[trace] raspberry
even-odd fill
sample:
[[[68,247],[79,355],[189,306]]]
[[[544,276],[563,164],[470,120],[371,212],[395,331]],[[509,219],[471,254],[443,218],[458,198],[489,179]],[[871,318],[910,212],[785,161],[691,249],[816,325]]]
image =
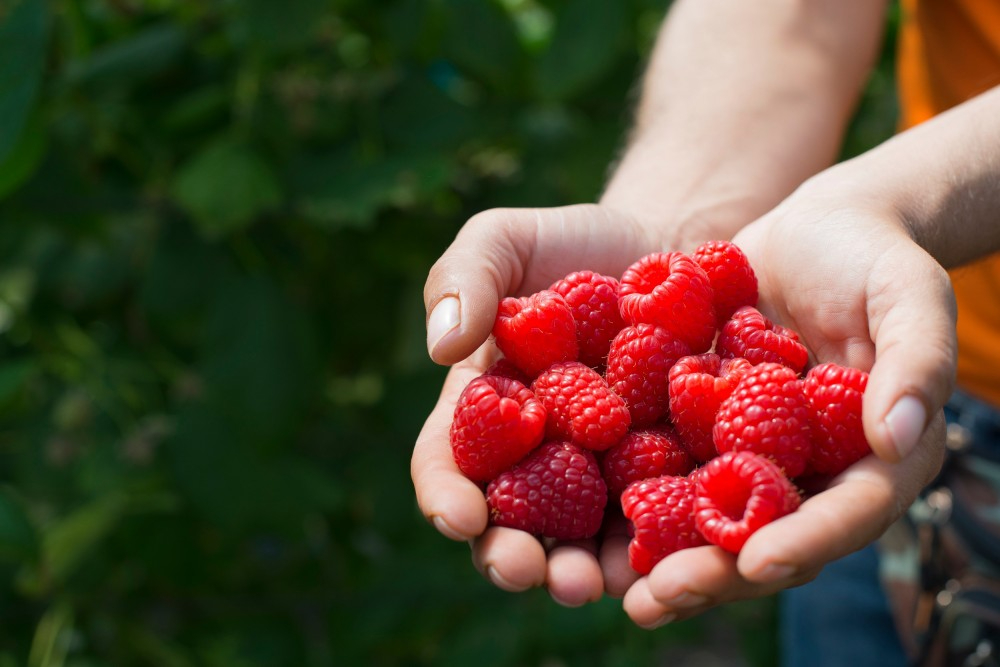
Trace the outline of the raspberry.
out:
[[[810,462],[812,468],[817,474],[836,475],[872,451],[866,439],[861,419],[863,394],[867,385],[868,374],[858,369],[844,367],[833,363],[826,363],[814,367],[807,373],[803,382],[803,391],[808,403],[813,446]]]
[[[779,468],[772,461],[751,452],[726,452],[701,467],[695,483],[694,516],[697,528],[708,541],[736,555],[749,537],[761,527],[797,509],[800,502],[798,490]]]
[[[750,369],[740,381],[731,395],[720,406],[713,429],[713,437],[719,453],[748,450],[771,458],[792,478],[805,471],[811,448],[809,425],[809,412],[801,381],[794,370],[778,363],[762,363]]]
[[[596,534],[600,528],[607,499],[606,487],[596,460],[592,453],[567,442],[551,442],[541,446],[513,468],[501,474],[488,485],[486,494],[490,520],[493,525],[515,528],[540,536],[568,540],[588,538]]]
[[[677,433],[668,425],[661,425],[650,429],[630,432],[617,444],[607,451],[602,461],[602,469],[610,497],[617,498],[628,485],[636,481],[667,475],[676,476],[687,475],[695,467],[695,462],[683,447]]]
[[[740,380],[753,367],[747,360],[740,358],[722,360],[717,354],[707,353],[702,355],[682,357],[671,369],[669,375],[669,398],[671,419],[687,450],[696,461],[703,463],[715,457],[718,453],[713,441],[712,432],[718,410],[723,401],[731,395]]]
[[[629,267],[622,276],[619,292],[619,306],[624,320],[633,325],[644,323],[660,326],[687,343],[694,353],[706,352],[710,347],[716,332],[712,290],[707,273],[688,256],[679,252],[649,254]]]
[[[531,384],[532,378],[530,378],[513,364],[509,359],[501,358],[484,371],[483,376],[493,376],[502,377],[518,381],[526,386]]]
[[[613,341],[610,348],[605,376],[612,389],[623,398],[628,406],[634,426],[651,425],[667,414],[669,410],[669,370],[678,359],[691,353],[689,346],[664,328],[648,324],[640,324],[624,328]]]
[[[486,483],[524,457],[542,441],[546,419],[546,409],[525,386],[515,380],[494,376],[482,376],[471,381],[462,392],[457,403],[450,431],[450,440],[454,459],[460,470],[473,481]]]
[[[774,362],[784,364],[798,373],[803,370],[808,360],[808,351],[799,341],[798,335],[790,329],[774,324],[755,308],[750,306],[745,306],[737,310],[722,328],[716,343],[716,351],[724,358],[744,357],[754,365],[766,362]]]
[[[619,283],[615,278],[588,271],[579,271],[570,274],[550,287],[551,290],[563,296],[571,310],[575,321],[580,361],[592,367],[599,367],[605,363],[611,341],[625,325],[621,317],[618,304],[618,295]]]
[[[677,476],[662,476],[656,478],[638,481],[632,484],[623,492],[621,499],[624,516],[629,519],[632,538],[628,548],[629,563],[633,570],[642,575],[648,574],[655,564],[671,553],[682,549],[704,545],[708,543],[697,529],[694,516],[694,482],[689,478]]]
[[[740,306],[756,306],[758,296],[758,288],[757,279],[748,259],[740,248],[728,241],[711,241],[699,246],[690,256],[707,273],[713,292],[713,301],[717,327],[721,327]]]
[[[580,446],[595,450],[604,450],[615,444],[625,435],[630,425],[630,416],[624,400],[609,388],[603,377],[588,366],[576,361],[554,364],[537,377],[532,386],[535,395],[548,412],[546,431],[549,439],[567,439]]]
[[[497,346],[511,362],[528,376],[533,377],[552,364],[577,359],[576,327],[571,310],[561,295],[551,291],[545,290],[524,298],[507,297],[500,302],[493,330]]]

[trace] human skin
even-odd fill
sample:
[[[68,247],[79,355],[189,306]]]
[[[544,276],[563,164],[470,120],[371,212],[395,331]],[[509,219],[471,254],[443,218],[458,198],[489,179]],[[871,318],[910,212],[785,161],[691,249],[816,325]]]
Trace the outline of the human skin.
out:
[[[676,2],[650,62],[633,136],[599,204],[547,209],[492,210],[471,218],[432,269],[425,288],[429,353],[436,362],[454,365],[415,445],[411,469],[419,506],[444,536],[471,542],[475,567],[501,588],[514,591],[544,585],[556,601],[572,607],[608,594],[622,597],[626,612],[644,628],[693,615],[722,602],[765,595],[810,579],[826,563],[870,543],[897,517],[940,466],[943,438],[938,414],[951,388],[955,362],[954,307],[947,278],[939,263],[954,264],[979,255],[997,239],[957,240],[934,231],[943,225],[989,221],[991,199],[974,186],[998,175],[980,136],[958,136],[970,117],[951,115],[935,126],[908,133],[865,156],[813,176],[833,160],[854,100],[877,48],[883,8],[870,0],[740,3]],[[497,354],[487,341],[500,297],[541,290],[571,271],[585,268],[616,276],[644,253],[668,249],[692,250],[701,241],[731,237],[747,252],[761,279],[761,306],[774,320],[800,331],[817,360],[847,363],[872,371],[864,407],[865,431],[877,455],[861,461],[795,512],[752,536],[738,559],[711,546],[674,554],[641,579],[627,567],[625,527],[620,519],[596,539],[568,544],[543,543],[520,531],[489,526],[483,491],[460,475],[451,457],[447,430],[458,394]],[[998,117],[995,95],[970,112],[977,123]],[[956,146],[977,147],[970,161],[950,142],[962,139]]]

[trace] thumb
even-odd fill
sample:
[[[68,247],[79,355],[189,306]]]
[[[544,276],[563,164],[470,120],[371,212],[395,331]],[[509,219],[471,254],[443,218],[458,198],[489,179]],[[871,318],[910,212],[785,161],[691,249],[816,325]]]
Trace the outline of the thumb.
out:
[[[477,214],[465,224],[449,247],[431,268],[424,289],[424,299],[427,316],[427,345],[430,356],[436,363],[449,365],[466,358],[486,340],[492,329],[500,299],[514,290],[521,282],[527,260],[530,256],[536,218],[531,209],[494,209]]]
[[[916,244],[907,240],[891,247],[882,257],[880,279],[872,280],[868,304],[868,315],[876,351],[876,358],[864,396],[863,417],[866,435],[875,453],[883,460],[895,462],[905,458],[914,448],[933,417],[945,405],[954,385],[957,356],[955,299],[948,276],[944,269]]]

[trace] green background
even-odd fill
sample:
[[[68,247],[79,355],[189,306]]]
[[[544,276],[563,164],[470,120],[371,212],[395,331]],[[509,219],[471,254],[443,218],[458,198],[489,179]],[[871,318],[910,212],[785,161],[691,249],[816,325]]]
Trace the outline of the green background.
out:
[[[428,269],[470,214],[494,206],[547,206],[594,200],[625,135],[637,78],[667,4],[664,0],[398,0],[391,2],[336,0],[0,0],[0,667],[426,665],[769,665],[774,663],[774,600],[740,604],[650,634],[632,627],[614,599],[574,611],[560,608],[540,590],[514,596],[494,589],[473,571],[467,546],[440,537],[417,512],[408,472],[410,449],[444,374],[426,358],[421,290]],[[886,50],[847,140],[845,155],[854,154],[890,135],[895,120],[890,22]]]

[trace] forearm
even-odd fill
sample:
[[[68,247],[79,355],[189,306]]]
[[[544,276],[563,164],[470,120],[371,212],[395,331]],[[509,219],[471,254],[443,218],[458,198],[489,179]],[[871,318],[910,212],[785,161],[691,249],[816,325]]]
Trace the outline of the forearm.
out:
[[[669,221],[678,232],[672,241],[683,247],[707,238],[726,238],[783,199],[804,180],[834,161],[847,122],[878,49],[885,9],[884,2],[869,0],[763,1],[737,4],[726,0],[680,0],[674,4],[661,32],[646,72],[632,136],[601,201],[648,221]]]
[[[1000,250],[1000,90],[1000,86],[899,135],[861,156],[838,166],[819,176],[805,188],[806,193],[861,202],[876,208],[891,207],[886,212],[901,220],[913,238],[943,266],[951,268]]]

